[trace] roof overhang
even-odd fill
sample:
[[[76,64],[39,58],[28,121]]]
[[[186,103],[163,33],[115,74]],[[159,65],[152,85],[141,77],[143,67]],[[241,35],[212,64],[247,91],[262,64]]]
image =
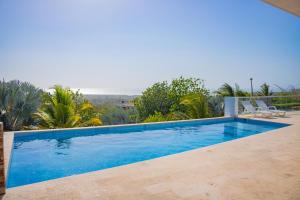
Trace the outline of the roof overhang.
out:
[[[300,17],[300,0],[263,0],[263,1],[276,7],[288,12],[297,16]]]

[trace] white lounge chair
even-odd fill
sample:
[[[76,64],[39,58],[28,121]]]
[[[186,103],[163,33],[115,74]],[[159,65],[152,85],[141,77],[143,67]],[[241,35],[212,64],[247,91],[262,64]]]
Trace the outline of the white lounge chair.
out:
[[[256,100],[256,103],[259,109],[259,110],[268,111],[273,113],[277,116],[285,116],[286,112],[281,110],[276,110],[278,109],[274,106],[267,106],[267,104],[262,100]]]
[[[250,101],[241,101],[242,104],[244,108],[244,114],[251,114],[255,116],[253,117],[259,117],[257,116],[264,117],[272,117],[272,112],[261,110],[256,109],[251,103]]]

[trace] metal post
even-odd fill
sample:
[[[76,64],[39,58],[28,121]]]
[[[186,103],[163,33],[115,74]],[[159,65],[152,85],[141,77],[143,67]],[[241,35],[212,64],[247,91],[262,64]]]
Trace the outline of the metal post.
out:
[[[253,78],[250,78],[251,86],[251,96],[253,96],[253,82],[252,84]]]
[[[4,123],[0,122],[0,194],[5,194],[6,189],[5,178],[5,172],[4,155],[4,142],[3,137],[4,137],[3,133],[4,135],[3,128],[3,124]]]

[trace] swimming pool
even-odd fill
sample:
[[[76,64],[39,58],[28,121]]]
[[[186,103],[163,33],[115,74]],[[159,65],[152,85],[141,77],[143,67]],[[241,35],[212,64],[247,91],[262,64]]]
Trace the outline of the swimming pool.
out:
[[[193,120],[189,121],[120,126],[61,130],[51,130],[35,132],[19,132],[15,133],[13,146],[8,175],[7,185],[9,188],[67,176],[89,172],[128,164],[186,151],[207,146],[248,136],[287,126],[287,124],[275,123],[244,119],[234,118],[216,118],[218,119],[198,120]]]

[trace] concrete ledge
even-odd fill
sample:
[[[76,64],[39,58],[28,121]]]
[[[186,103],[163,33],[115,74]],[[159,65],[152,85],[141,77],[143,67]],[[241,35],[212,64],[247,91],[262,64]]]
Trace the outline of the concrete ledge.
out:
[[[113,125],[99,126],[83,127],[69,128],[49,129],[36,130],[16,131],[12,132],[17,135],[19,135],[29,133],[34,133],[55,132],[62,132],[69,131],[98,129],[99,130],[112,129],[114,130],[120,128],[129,128],[127,129],[134,128],[141,128],[141,130],[146,129],[152,127],[159,126],[159,128],[162,128],[162,126],[168,126],[176,124],[180,124],[189,123],[187,124],[194,123],[203,123],[221,121],[231,120],[235,118],[232,117],[215,117],[217,118],[212,118],[192,119],[187,120],[167,121],[159,122],[141,123],[131,124]],[[13,133],[11,132],[5,132],[8,133]]]
[[[14,133],[12,132],[5,132],[4,135],[4,155],[5,167],[5,171],[6,177],[8,176],[7,172],[8,172],[9,165],[11,156],[11,154],[13,147]]]

